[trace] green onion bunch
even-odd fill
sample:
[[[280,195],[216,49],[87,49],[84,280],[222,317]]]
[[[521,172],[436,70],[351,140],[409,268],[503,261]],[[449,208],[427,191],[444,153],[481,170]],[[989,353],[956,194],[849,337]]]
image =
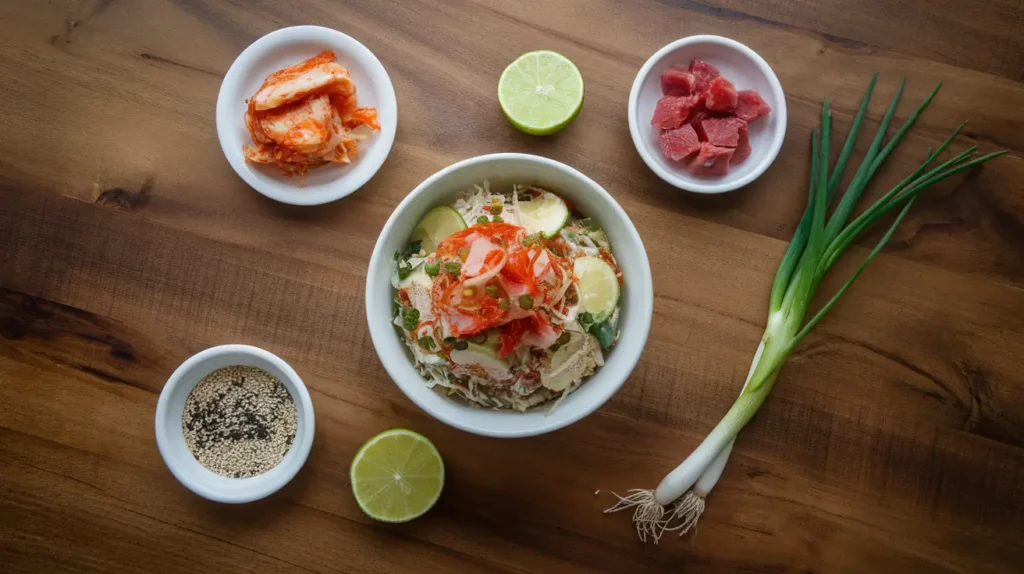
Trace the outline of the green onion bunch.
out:
[[[867,185],[939,91],[941,82],[887,142],[886,135],[904,88],[904,79],[886,112],[863,159],[843,193],[836,199],[877,79],[876,73],[869,85],[836,162],[829,168],[832,121],[828,98],[823,101],[820,130],[811,130],[811,163],[807,206],[778,268],[771,288],[767,325],[743,389],[734,404],[708,436],[688,458],[665,477],[656,490],[633,490],[608,512],[634,508],[634,522],[642,539],[652,537],[656,542],[664,531],[680,530],[682,534],[692,528],[704,507],[703,501],[724,470],[735,437],[766,400],[785,361],[856,280],[870,261],[883,249],[921,192],[945,179],[1002,155],[1005,150],[976,157],[976,146],[937,164],[939,158],[962,130],[962,124],[935,149],[930,149],[922,164],[858,216],[850,218]],[[804,321],[823,278],[854,241],[883,216],[894,211],[898,213],[886,233],[846,283],[808,320]]]

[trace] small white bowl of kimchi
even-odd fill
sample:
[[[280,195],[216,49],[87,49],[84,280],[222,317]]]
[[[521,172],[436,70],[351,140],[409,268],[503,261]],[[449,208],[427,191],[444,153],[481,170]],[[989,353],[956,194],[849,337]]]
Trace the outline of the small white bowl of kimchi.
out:
[[[397,102],[393,86],[382,64],[366,46],[339,31],[317,26],[297,26],[277,30],[260,38],[241,53],[224,77],[218,97],[216,113],[217,130],[222,150],[235,172],[256,191],[276,201],[298,205],[318,205],[337,200],[356,191],[372,178],[383,164],[394,142],[397,124]]]
[[[456,428],[488,437],[527,437],[558,430],[596,411],[623,385],[640,358],[651,327],[654,300],[651,271],[641,238],[624,210],[605,189],[579,171],[551,159],[526,154],[504,153],[467,158],[426,179],[401,202],[382,229],[371,258],[366,281],[366,311],[372,342],[391,379],[416,404],[436,418]]]

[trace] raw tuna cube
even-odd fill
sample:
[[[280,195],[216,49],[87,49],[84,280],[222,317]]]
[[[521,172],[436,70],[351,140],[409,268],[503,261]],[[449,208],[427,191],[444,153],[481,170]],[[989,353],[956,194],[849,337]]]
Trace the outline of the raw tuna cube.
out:
[[[734,112],[737,117],[749,123],[762,116],[766,115],[771,111],[770,107],[755,90],[740,90],[737,95],[737,102]]]
[[[702,121],[697,130],[700,141],[705,141],[713,145],[723,147],[737,147],[739,143],[740,137],[739,133],[741,129],[746,130],[746,122],[734,117],[728,117],[724,118],[709,118]]]
[[[692,94],[696,83],[696,77],[685,69],[677,66],[671,66],[661,75],[661,83],[663,94],[670,96],[688,96]]]
[[[731,112],[736,108],[738,96],[734,85],[728,80],[720,76],[713,79],[710,83],[706,95],[705,104],[708,110]]]
[[[684,125],[680,128],[663,131],[660,136],[660,147],[665,157],[675,161],[679,161],[695,152],[701,148],[701,142],[697,139],[697,134],[691,125]]]
[[[699,138],[705,138],[706,136],[702,134],[700,127],[703,121],[711,116],[704,106],[703,100],[696,106],[692,109],[689,117],[686,122],[686,124],[694,126]]]
[[[690,172],[696,175],[709,176],[722,176],[728,173],[730,160],[734,153],[734,149],[720,147],[707,143],[702,143],[698,154],[688,162],[687,168]]]
[[[696,79],[693,93],[702,93],[706,91],[713,78],[720,76],[720,72],[713,66],[695,57],[691,62],[689,68],[690,73],[694,75]]]
[[[738,144],[730,161],[730,165],[736,165],[741,163],[747,159],[752,153],[752,148],[750,142],[748,129],[745,124],[739,131],[739,139]]]
[[[682,126],[686,121],[692,108],[700,101],[700,96],[684,96],[680,97],[672,96],[665,96],[658,101],[651,123],[652,126],[663,129],[673,129]]]

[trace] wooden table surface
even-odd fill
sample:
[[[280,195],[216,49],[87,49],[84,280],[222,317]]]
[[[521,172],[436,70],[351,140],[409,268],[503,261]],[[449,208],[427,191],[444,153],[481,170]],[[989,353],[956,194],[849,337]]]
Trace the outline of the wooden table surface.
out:
[[[0,556],[4,571],[519,572],[1019,572],[1024,558],[1024,78],[1024,4],[1019,0],[940,1],[750,0],[304,1],[97,0],[0,3]],[[623,389],[597,413],[562,431],[529,440],[486,439],[447,428],[413,406],[387,377],[367,336],[363,299],[365,268],[378,233],[393,208],[423,178],[458,159],[498,150],[537,153],[576,166],[608,189],[631,216],[649,251],[656,292],[654,323],[644,356]],[[809,131],[825,95],[832,97],[838,131],[844,134],[870,75],[882,72],[869,130],[903,74],[910,79],[898,120],[941,79],[945,88],[870,191],[876,197],[963,119],[972,121],[954,148],[1009,149],[1011,154],[933,190],[919,201],[891,244],[788,363],[767,403],[743,434],[695,536],[642,546],[624,515],[601,515],[615,491],[652,486],[694,448],[732,403],[764,325],[769,281],[804,205]],[[225,162],[215,134],[214,105],[221,79],[238,52],[264,33],[305,22],[341,29],[372,48],[391,74],[399,101],[399,129],[393,151],[377,176],[357,194],[328,206],[298,209],[269,201],[248,188]],[[293,364],[310,387],[317,414],[317,436],[305,469],[282,492],[260,503],[229,507],[204,501],[176,483],[157,453],[152,426],[157,396],[170,372],[189,355],[212,345],[238,342],[265,347]],[[664,185],[641,162],[627,133],[626,102],[635,73],[649,55],[675,38],[700,33],[724,34],[750,45],[772,64],[788,93],[789,129],[782,153],[767,174],[747,189],[720,197],[692,196]],[[442,500],[429,515],[405,526],[384,526],[362,516],[349,491],[348,464],[359,443],[390,427],[410,427],[431,436],[445,457],[449,477]],[[586,103],[576,123],[556,136],[541,139],[518,133],[505,122],[494,98],[498,73],[518,54],[538,47],[558,50],[578,63],[587,83]],[[868,251],[858,245],[822,288],[832,292]]]

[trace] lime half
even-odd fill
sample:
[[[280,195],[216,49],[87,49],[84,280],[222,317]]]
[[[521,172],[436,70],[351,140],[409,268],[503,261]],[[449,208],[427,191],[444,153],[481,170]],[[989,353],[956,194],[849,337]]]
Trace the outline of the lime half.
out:
[[[355,498],[361,509],[370,517],[383,522],[406,522],[422,515],[432,508],[440,496],[444,482],[444,465],[438,450],[427,438],[415,432],[403,429],[393,429],[378,434],[365,443],[356,454],[351,464],[350,478]]]
[[[412,241],[422,241],[421,248],[427,254],[432,253],[443,240],[453,234],[466,228],[466,223],[460,214],[454,209],[448,206],[437,206],[428,211],[413,230]]]
[[[600,323],[608,319],[614,310],[619,298],[619,286],[618,279],[613,269],[607,262],[599,257],[579,257],[574,263],[574,273],[579,279],[578,287],[580,294],[580,309],[593,315],[595,323]]]
[[[584,85],[581,73],[573,62],[557,52],[542,50],[526,53],[514,60],[501,74],[498,85],[498,94],[500,105],[508,120],[518,129],[532,135],[545,135],[554,133],[565,127],[575,118],[582,106],[584,95]]]

